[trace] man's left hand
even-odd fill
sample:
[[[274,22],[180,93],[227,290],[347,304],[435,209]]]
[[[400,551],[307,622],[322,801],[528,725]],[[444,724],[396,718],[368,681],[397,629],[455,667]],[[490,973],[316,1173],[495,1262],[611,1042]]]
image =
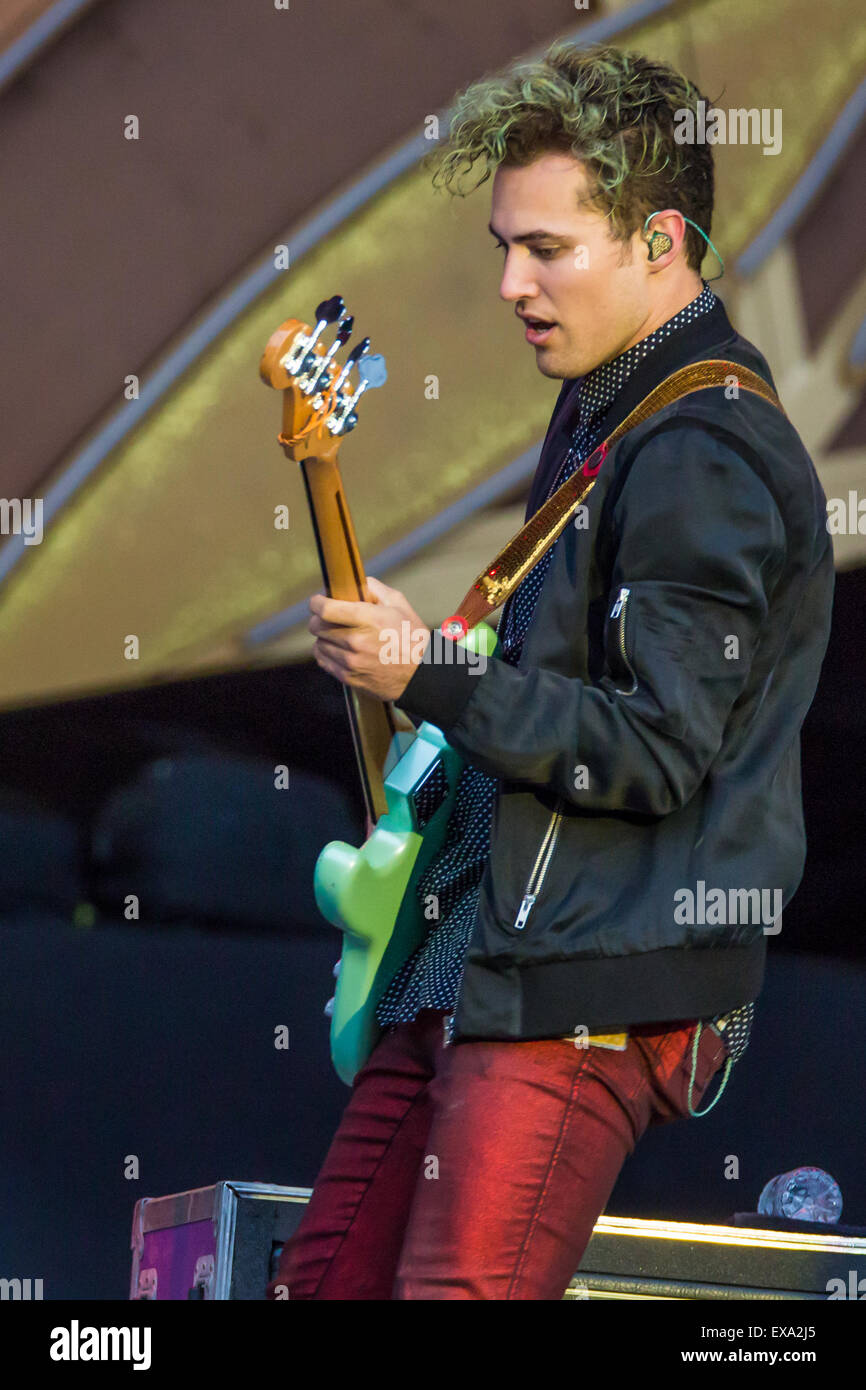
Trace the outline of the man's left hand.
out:
[[[337,600],[318,593],[310,598],[311,617],[308,628],[315,637],[314,656],[318,665],[346,685],[364,690],[383,700],[396,700],[402,695],[422,657],[430,638],[430,630],[402,593],[369,576],[366,587],[374,602]]]

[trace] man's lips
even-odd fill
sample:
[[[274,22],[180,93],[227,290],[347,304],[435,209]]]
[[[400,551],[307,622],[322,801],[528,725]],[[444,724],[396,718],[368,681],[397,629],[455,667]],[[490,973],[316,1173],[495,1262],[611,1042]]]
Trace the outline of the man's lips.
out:
[[[546,342],[550,334],[557,325],[552,321],[541,319],[531,315],[519,314],[518,316],[526,325],[525,337],[531,344],[538,345]]]

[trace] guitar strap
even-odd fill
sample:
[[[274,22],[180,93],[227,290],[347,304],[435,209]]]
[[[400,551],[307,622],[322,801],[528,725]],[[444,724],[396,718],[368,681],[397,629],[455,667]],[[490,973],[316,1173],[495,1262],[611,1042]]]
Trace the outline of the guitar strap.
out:
[[[762,397],[786,414],[777,395],[760,376],[742,365],[721,359],[709,359],[685,366],[672,374],[650,392],[539,509],[479,576],[464,598],[456,612],[441,624],[444,636],[457,640],[499,607],[555,541],[592,488],[607,453],[629,430],[645,421],[658,411],[687,395],[711,387],[735,385]]]

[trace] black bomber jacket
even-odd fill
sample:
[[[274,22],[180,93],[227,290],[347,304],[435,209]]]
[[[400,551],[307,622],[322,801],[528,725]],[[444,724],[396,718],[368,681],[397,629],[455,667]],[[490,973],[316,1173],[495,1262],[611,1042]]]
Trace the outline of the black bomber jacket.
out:
[[[454,1017],[453,1040],[555,1038],[585,1025],[591,1034],[646,1023],[711,1017],[754,999],[762,986],[768,937],[784,929],[783,912],[801,880],[806,852],[800,777],[800,728],[814,695],[829,634],[834,572],[824,493],[800,436],[783,413],[751,392],[703,389],[663,409],[616,443],[602,464],[580,525],[569,524],[557,541],[516,668],[493,657],[482,673],[456,660],[438,629],[398,704],[412,716],[435,723],[463,758],[499,779],[491,840]],[[721,301],[636,366],[600,425],[604,439],[657,384],[687,362],[719,357],[749,367],[776,389],[765,358],[733,329]],[[528,499],[527,518],[535,512],[556,474],[576,421],[577,382],[563,382]]]

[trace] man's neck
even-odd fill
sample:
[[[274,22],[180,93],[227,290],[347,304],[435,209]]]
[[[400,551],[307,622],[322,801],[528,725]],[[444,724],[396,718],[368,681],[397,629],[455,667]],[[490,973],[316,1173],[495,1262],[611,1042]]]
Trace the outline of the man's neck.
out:
[[[588,392],[596,397],[595,408],[600,409],[599,393],[605,400],[611,396],[612,371],[616,370],[613,364],[624,363],[620,371],[620,386],[633,374],[639,364],[634,349],[647,340],[655,338],[651,357],[656,357],[666,336],[659,337],[660,331],[675,320],[702,296],[707,288],[697,276],[697,288],[693,295],[686,290],[676,299],[669,297],[666,306],[655,315],[652,327],[646,326],[624,347],[585,374],[582,378],[577,378],[579,398],[583,404]],[[686,325],[687,321],[678,323],[675,338]],[[700,312],[695,310],[696,317],[701,317]],[[581,403],[581,415],[585,409]]]
[[[620,349],[620,353],[626,351],[662,327],[697,298],[701,293],[704,287],[701,277],[695,272],[674,292],[667,292],[663,301],[651,308],[647,318],[631,339]]]

